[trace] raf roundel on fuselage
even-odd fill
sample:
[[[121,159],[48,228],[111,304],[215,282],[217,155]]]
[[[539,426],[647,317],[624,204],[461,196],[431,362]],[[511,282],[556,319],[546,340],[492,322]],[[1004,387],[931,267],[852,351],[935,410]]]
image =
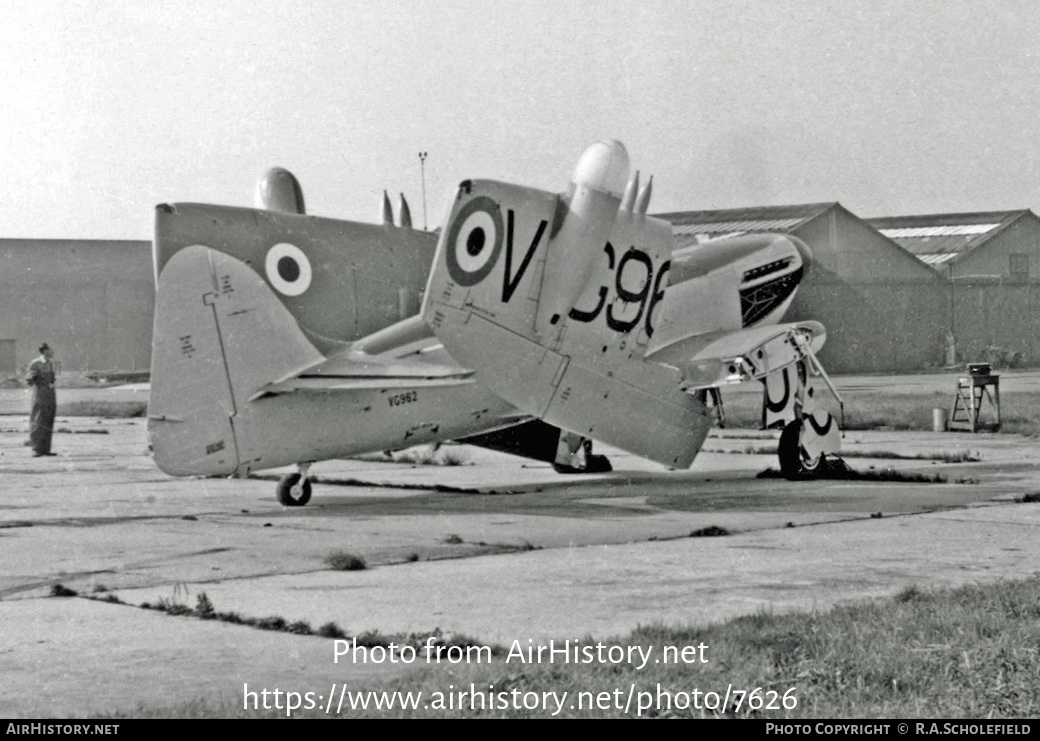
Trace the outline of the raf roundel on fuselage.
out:
[[[493,199],[486,197],[476,197],[465,205],[452,223],[448,236],[446,262],[451,278],[461,286],[470,286],[478,284],[488,276],[496,264],[503,240],[503,222],[499,206]]]
[[[309,288],[313,275],[310,262],[302,250],[294,245],[287,243],[277,243],[268,250],[265,260],[265,270],[266,276],[271,285],[282,294],[289,296],[298,296],[302,294]]]

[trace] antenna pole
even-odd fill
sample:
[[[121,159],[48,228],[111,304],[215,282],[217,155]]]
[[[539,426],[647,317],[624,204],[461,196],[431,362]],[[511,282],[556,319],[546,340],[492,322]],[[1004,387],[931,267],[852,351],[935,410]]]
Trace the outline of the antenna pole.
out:
[[[421,170],[422,193],[423,203],[423,219],[424,231],[428,231],[427,218],[427,206],[426,199],[425,176],[425,161],[429,152],[422,151],[417,154],[420,160]]]

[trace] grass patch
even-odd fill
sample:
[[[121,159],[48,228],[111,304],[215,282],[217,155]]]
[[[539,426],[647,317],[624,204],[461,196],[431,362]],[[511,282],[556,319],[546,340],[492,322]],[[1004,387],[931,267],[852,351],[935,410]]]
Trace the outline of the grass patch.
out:
[[[916,585],[912,585],[898,592],[894,598],[895,602],[900,603],[910,602],[924,598],[924,594]]]
[[[279,616],[268,616],[270,617],[259,618],[250,624],[262,630],[281,631],[286,631],[288,624],[286,620]]]
[[[203,619],[216,619],[216,612],[212,603],[205,592],[200,592],[197,596],[194,614]]]
[[[345,551],[336,551],[325,557],[324,563],[332,569],[339,571],[347,571],[364,570],[368,567],[364,558]]]
[[[731,535],[731,533],[728,529],[714,525],[691,531],[688,537],[718,537]]]
[[[1040,712],[1040,579],[930,591],[908,586],[891,599],[838,607],[826,612],[775,615],[764,612],[701,628],[642,627],[625,637],[602,640],[584,637],[581,645],[638,646],[652,653],[643,670],[626,663],[521,663],[499,647],[493,661],[431,664],[397,679],[381,680],[369,690],[408,693],[422,692],[431,708],[380,710],[350,710],[350,717],[548,717],[551,711],[512,708],[511,693],[567,693],[558,717],[634,717],[819,718],[872,718],[1029,719]],[[240,696],[202,709],[196,704],[159,709],[140,708],[125,715],[139,717],[259,717],[263,712],[243,710]],[[728,685],[735,690],[760,688],[759,700],[775,698],[780,709],[750,709],[746,697],[738,709],[734,696],[728,706],[702,710],[692,707],[692,690],[700,689],[699,702],[703,708],[709,691],[724,696]],[[434,704],[451,687],[468,689],[472,683],[484,695],[493,684],[495,693],[504,693],[510,707],[455,702],[453,709],[437,709]],[[626,715],[624,701],[596,709],[596,695],[632,685],[636,694]],[[665,646],[692,649],[697,663],[655,663]],[[401,637],[366,634],[365,641],[392,639],[399,644],[419,646],[434,633]],[[325,717],[322,707],[293,716]],[[637,712],[640,699],[654,699],[652,708]],[[671,703],[656,700],[657,692],[670,693]],[[789,702],[786,711],[780,703],[786,694]],[[473,639],[450,637],[460,642]]]
[[[914,454],[903,454],[890,451],[851,451],[844,448],[839,455],[843,458],[875,458],[909,460],[925,460],[952,463],[977,462],[982,460],[981,452],[966,451],[952,452],[937,452]]]
[[[955,376],[950,375],[949,392],[924,391],[913,393],[883,394],[865,390],[844,390],[846,430],[873,430],[878,429],[932,431],[933,409],[938,408],[950,409],[955,387]],[[1013,396],[1005,394],[1001,410],[1001,433],[1040,435],[1040,392],[1017,392]],[[723,435],[731,437],[731,428],[758,429],[761,423],[762,401],[761,393],[742,392],[724,392],[727,429]],[[992,421],[992,408],[987,404],[981,415],[981,421],[985,426]],[[824,404],[837,418],[836,405],[833,410],[828,406],[830,397],[828,391],[824,396]]]
[[[448,466],[457,466],[472,465],[468,451],[458,448],[449,448],[442,451],[440,458],[441,465]]]
[[[935,461],[947,463],[977,462],[982,460],[982,453],[970,451],[946,452],[941,451],[913,454],[899,453],[891,451],[866,451],[846,448],[841,449],[840,458],[881,459]],[[774,446],[753,446],[749,445],[740,450],[734,449],[712,448],[703,448],[702,452],[729,454],[777,455],[778,449]]]
[[[160,598],[159,603],[153,608],[174,616],[184,616],[195,615],[194,610],[185,604],[173,599]]]
[[[147,401],[105,401],[83,400],[61,403],[57,404],[57,416],[78,417],[125,418],[145,417],[147,413]]]
[[[453,647],[463,649],[485,646],[462,634],[446,634],[439,629],[423,632],[384,634],[377,631],[367,631],[351,637],[336,622],[326,622],[315,630],[308,621],[289,621],[280,616],[270,616],[259,618],[243,616],[234,611],[218,612],[204,591],[196,594],[196,606],[194,610],[178,600],[179,592],[171,599],[161,598],[157,604],[141,603],[139,608],[161,611],[170,615],[194,617],[205,620],[213,620],[260,629],[297,635],[337,639],[352,639],[359,646],[368,647],[412,646],[418,652],[430,645],[433,657]],[[488,656],[503,655],[503,646],[492,645],[487,647]],[[109,594],[103,601],[120,602],[114,595]],[[75,591],[70,594],[61,596],[75,596]]]
[[[899,471],[890,468],[878,469],[871,467],[866,471],[859,471],[850,467],[841,460],[827,458],[823,463],[823,468],[810,478],[821,480],[840,480],[886,482],[919,483],[944,484],[948,482],[947,477],[941,473],[929,474]],[[784,479],[780,471],[774,468],[769,468],[755,475],[760,479]],[[976,479],[961,478],[955,483],[979,483]]]
[[[328,638],[336,639],[345,637],[345,632],[334,622],[328,622],[320,626],[316,633],[318,636]]]

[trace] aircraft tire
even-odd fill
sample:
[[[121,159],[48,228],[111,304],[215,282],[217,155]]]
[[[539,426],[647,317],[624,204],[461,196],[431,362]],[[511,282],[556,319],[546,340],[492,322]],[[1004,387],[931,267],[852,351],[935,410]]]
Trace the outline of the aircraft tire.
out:
[[[277,497],[279,502],[284,506],[290,507],[297,506],[304,506],[309,502],[312,492],[312,486],[309,479],[305,479],[300,483],[301,473],[293,473],[282,477],[277,484]],[[298,489],[299,494],[294,496],[293,488],[300,484]]]
[[[608,458],[604,455],[599,455],[595,454],[588,457],[586,471],[588,473],[602,473],[614,471]]]
[[[800,443],[804,421],[798,419],[787,424],[782,431],[778,448],[778,456],[782,475],[789,480],[798,480],[810,478],[821,469],[824,456],[820,455],[814,460],[809,458]]]
[[[585,470],[562,464],[553,463],[552,465],[554,470],[558,473],[565,474],[576,474],[585,472]]]
[[[605,455],[591,455],[587,457],[586,468],[579,468],[561,464],[553,463],[553,468],[557,473],[570,474],[589,474],[610,472],[614,470],[609,460]]]

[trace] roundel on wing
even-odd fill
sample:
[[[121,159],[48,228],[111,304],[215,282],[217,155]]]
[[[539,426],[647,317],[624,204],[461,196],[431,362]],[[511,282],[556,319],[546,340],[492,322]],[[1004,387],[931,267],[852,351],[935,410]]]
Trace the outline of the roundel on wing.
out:
[[[309,288],[312,277],[312,269],[309,261],[305,254],[297,247],[288,243],[277,243],[268,250],[265,260],[265,270],[267,278],[271,285],[282,294],[289,296],[299,296]]]
[[[447,268],[452,279],[461,286],[476,285],[488,276],[496,263],[501,249],[503,237],[503,223],[498,203],[485,196],[477,196],[460,209],[448,232],[446,247]]]

